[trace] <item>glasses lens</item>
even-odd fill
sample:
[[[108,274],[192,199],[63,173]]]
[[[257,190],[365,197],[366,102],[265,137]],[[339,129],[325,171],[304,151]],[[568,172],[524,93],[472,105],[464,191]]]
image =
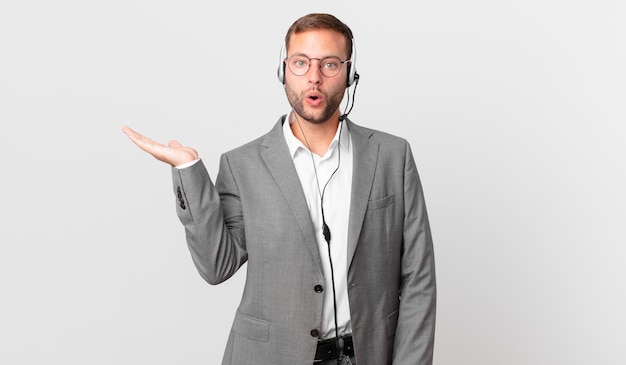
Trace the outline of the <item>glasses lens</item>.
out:
[[[293,56],[288,58],[287,63],[290,70],[293,74],[297,76],[301,76],[305,74],[308,70],[310,65],[310,61],[307,57],[301,56]]]
[[[339,72],[341,68],[342,63],[340,59],[336,57],[326,57],[320,61],[320,67],[321,71],[325,76],[330,77],[336,76]]]

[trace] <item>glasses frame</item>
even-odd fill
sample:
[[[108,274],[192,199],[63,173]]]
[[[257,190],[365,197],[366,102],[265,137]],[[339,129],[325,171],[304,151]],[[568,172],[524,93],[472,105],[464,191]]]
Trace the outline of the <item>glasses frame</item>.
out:
[[[311,67],[313,59],[318,61],[318,67],[322,75],[328,78],[336,77],[341,71],[341,67],[339,67],[337,72],[331,76],[326,75],[322,66],[322,60],[329,59],[335,59],[339,60],[339,64],[342,65],[351,62],[351,59],[346,60],[342,61],[339,57],[335,56],[331,56],[320,58],[311,58],[307,56],[303,55],[293,55],[285,58],[284,61],[287,67],[291,73],[295,76],[302,76],[306,75],[309,71]],[[306,70],[301,74],[297,74],[291,69],[289,61],[293,57],[300,57],[308,59],[308,66]]]

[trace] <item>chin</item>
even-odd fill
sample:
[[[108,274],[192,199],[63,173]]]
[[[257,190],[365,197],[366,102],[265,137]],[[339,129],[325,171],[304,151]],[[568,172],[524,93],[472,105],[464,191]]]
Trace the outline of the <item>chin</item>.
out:
[[[304,118],[309,122],[315,124],[322,124],[327,122],[332,119],[332,115],[321,115],[317,116],[313,115],[314,116],[308,115]]]

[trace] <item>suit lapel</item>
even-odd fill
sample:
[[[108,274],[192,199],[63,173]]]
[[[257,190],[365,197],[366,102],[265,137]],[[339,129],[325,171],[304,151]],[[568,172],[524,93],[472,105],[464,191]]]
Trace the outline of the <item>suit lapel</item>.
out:
[[[322,274],[322,266],[315,233],[302,187],[296,171],[283,135],[282,124],[286,118],[282,117],[265,137],[262,144],[261,156],[288,204],[299,226],[314,261]],[[346,121],[350,130],[353,147],[353,171],[347,249],[347,263],[349,268],[355,253],[367,207],[375,173],[378,154],[378,145],[370,141],[372,131],[358,126],[347,120]]]
[[[287,146],[282,129],[282,125],[286,117],[281,117],[275,126],[265,137],[262,143],[263,148],[260,153],[263,160],[288,204],[301,230],[307,246],[311,253],[314,261],[322,274],[322,266],[318,247],[316,237],[308,207],[302,187]]]
[[[349,268],[355,253],[366,211],[373,182],[374,175],[376,167],[378,152],[378,145],[369,141],[373,132],[367,129],[357,126],[348,120],[348,124],[351,134],[352,142],[354,147],[353,154],[353,171],[350,210],[348,233],[347,252],[347,263]]]

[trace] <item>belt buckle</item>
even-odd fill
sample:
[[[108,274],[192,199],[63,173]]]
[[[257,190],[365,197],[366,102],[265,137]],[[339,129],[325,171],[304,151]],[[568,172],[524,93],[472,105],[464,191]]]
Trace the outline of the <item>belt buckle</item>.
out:
[[[333,338],[324,340],[320,339],[318,341],[318,351],[320,345],[324,346],[325,352],[318,354],[316,350],[316,358],[314,358],[313,363],[316,364],[321,363],[325,361],[332,360],[338,360],[342,364],[352,365],[351,361],[349,356],[345,354],[346,344],[346,338],[352,337],[348,334],[349,335],[340,336]]]
[[[338,345],[338,353],[339,353],[338,357],[341,358],[343,357],[344,341],[343,337],[339,337],[337,341]]]

